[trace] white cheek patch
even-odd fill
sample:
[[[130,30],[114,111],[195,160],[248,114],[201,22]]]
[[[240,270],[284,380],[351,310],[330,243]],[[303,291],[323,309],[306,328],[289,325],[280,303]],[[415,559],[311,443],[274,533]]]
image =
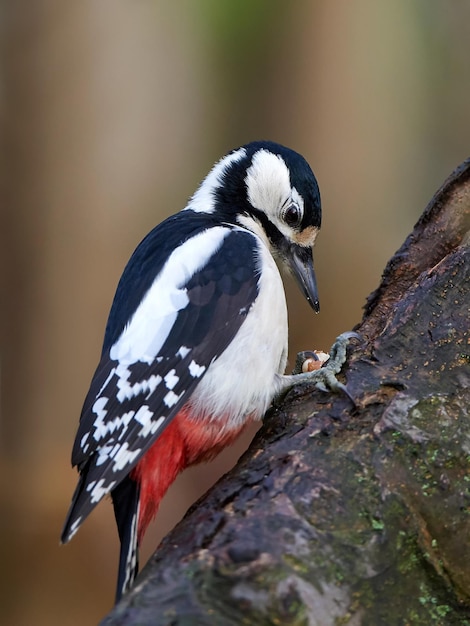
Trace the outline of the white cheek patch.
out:
[[[281,157],[266,150],[260,150],[253,156],[252,165],[248,168],[245,180],[247,188],[247,192],[249,201],[254,208],[264,211],[270,220],[274,222],[278,221],[278,213],[280,208],[289,197],[290,199],[292,191],[291,188],[289,171],[287,165]]]
[[[289,227],[281,218],[282,208],[286,207],[292,202],[296,204],[304,216],[304,199],[295,187],[291,186],[289,170],[284,160],[279,156],[265,150],[261,150],[254,155],[252,164],[247,171],[246,181],[248,198],[253,207],[266,213],[267,217],[288,240],[297,240],[296,231]],[[261,236],[267,244],[266,236],[247,224],[243,224]],[[243,223],[241,218],[239,223]]]

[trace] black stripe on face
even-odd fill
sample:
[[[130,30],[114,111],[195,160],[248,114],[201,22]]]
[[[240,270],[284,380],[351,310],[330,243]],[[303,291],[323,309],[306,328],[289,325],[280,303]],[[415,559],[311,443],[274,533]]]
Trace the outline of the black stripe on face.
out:
[[[285,237],[277,227],[272,223],[264,212],[259,210],[252,207],[250,210],[250,214],[259,221],[272,245],[276,248],[281,248],[283,242],[285,242]]]

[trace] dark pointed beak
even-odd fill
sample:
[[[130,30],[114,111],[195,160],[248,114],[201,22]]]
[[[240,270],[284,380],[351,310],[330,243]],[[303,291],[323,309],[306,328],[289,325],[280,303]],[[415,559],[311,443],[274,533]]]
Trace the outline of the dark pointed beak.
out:
[[[317,314],[320,310],[316,278],[314,270],[312,251],[311,248],[307,248],[297,245],[291,245],[289,248],[288,263],[293,274],[302,292],[313,309]]]

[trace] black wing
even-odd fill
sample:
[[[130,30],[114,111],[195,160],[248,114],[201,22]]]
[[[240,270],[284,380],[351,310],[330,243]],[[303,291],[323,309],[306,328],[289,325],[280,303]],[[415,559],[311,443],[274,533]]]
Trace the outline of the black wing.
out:
[[[200,232],[199,246],[213,245],[215,230],[220,241],[203,267],[197,268],[198,258],[184,257],[185,271],[189,277],[179,288],[177,300],[184,293],[185,306],[175,301],[175,308],[156,324],[155,337],[145,337],[145,347],[162,340],[163,334],[168,333],[160,348],[150,361],[146,353],[133,360],[116,358],[126,340],[126,328],[114,344],[104,354],[93,379],[84,406],[72,454],[72,463],[80,468],[80,479],[64,526],[62,542],[68,541],[97,503],[125,478],[175,415],[188,400],[210,365],[227,347],[238,331],[258,294],[258,242],[256,237],[244,230],[219,227]],[[138,307],[133,320],[138,319],[139,311]],[[148,292],[157,288],[154,282]],[[160,294],[152,293],[158,299]],[[135,352],[135,345],[129,349]]]

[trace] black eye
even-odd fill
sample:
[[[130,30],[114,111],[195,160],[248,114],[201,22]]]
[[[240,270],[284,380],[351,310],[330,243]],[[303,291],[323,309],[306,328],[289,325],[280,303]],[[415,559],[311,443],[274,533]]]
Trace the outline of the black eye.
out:
[[[300,208],[295,204],[291,204],[284,210],[282,215],[283,219],[288,226],[293,227],[298,226],[301,220],[302,216]]]

